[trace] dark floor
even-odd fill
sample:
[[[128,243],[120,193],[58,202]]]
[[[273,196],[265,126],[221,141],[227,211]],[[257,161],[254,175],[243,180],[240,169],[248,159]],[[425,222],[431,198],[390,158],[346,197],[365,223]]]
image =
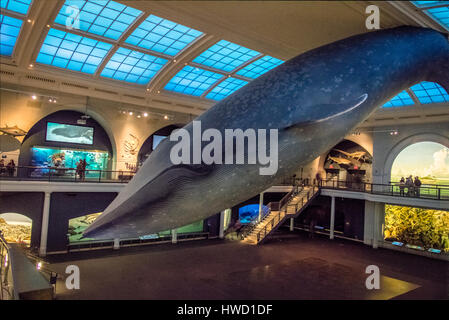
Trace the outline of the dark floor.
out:
[[[217,240],[128,248],[123,248],[117,251],[107,250],[76,253],[48,258],[52,263],[50,267],[63,275],[67,265],[74,264],[80,268],[80,290],[66,290],[64,279],[57,282],[57,299],[258,299],[449,299],[449,263],[385,249],[373,249],[362,244],[343,240],[329,240],[323,237],[308,238],[306,234],[281,232],[277,237],[259,246],[252,246],[239,243]],[[364,271],[369,264],[379,266],[381,277],[381,288],[377,290],[366,290],[365,281],[368,276]]]

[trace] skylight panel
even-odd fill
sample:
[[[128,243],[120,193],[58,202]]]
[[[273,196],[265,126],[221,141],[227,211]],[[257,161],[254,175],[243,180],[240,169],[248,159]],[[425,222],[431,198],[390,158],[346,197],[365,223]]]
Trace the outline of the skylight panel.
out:
[[[246,81],[235,78],[230,77],[220,83],[209,92],[206,96],[206,98],[216,100],[221,100],[225,98],[229,95],[236,91],[247,84],[249,83]]]
[[[219,80],[223,77],[223,75],[209,71],[197,68],[190,66],[186,66],[168,82],[164,89],[170,91],[196,96],[200,96]]]
[[[449,4],[449,1],[411,1],[414,5],[420,8],[430,7],[445,4]]]
[[[7,16],[1,15],[0,13],[0,54],[6,56],[11,56],[14,50],[15,45],[23,22],[21,20]]]
[[[126,43],[150,50],[169,55],[174,56],[204,33],[190,28],[162,18],[152,15],[151,15],[126,39]]]
[[[254,79],[258,77],[276,67],[283,63],[283,61],[269,56],[264,56],[263,58],[259,59],[240,70],[236,73],[239,75]]]
[[[79,29],[86,32],[113,39],[118,40],[121,36],[129,27],[142,13],[142,11],[129,7],[117,2],[106,0],[66,0],[66,1],[55,20],[55,23],[65,26],[69,23],[75,28],[78,28],[77,23],[73,23],[72,15],[76,15],[75,20],[79,18]]]
[[[4,9],[18,13],[25,15],[27,15],[32,0],[0,0],[0,6],[3,10]]]
[[[423,104],[438,103],[449,102],[449,94],[445,90],[445,89],[438,84],[433,82],[423,82],[411,87],[411,89],[417,97],[419,101]]]
[[[432,8],[425,10],[430,16],[442,25],[447,29],[449,30],[449,5],[445,7],[433,8]]]
[[[37,58],[36,62],[61,68],[92,74],[94,74],[101,63],[113,45],[77,35],[54,29],[50,29]]]
[[[243,47],[225,40],[222,40],[217,43],[205,51],[200,55],[193,60],[193,62],[217,69],[228,72],[230,72],[243,64],[249,60],[260,54],[259,52]]]
[[[168,60],[124,48],[119,48],[117,51],[108,62],[101,74],[101,76],[111,78],[117,80],[125,81],[144,85],[148,83],[155,75],[168,61]]]
[[[393,98],[382,106],[383,108],[396,107],[408,106],[413,105],[415,104],[413,100],[410,96],[406,91],[402,91],[402,92]]]

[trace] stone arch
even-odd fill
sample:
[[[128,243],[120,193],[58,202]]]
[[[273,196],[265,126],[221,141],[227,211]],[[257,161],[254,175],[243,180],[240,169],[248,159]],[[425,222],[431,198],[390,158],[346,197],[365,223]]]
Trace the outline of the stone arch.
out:
[[[388,155],[383,165],[382,182],[385,184],[390,182],[391,178],[391,170],[394,162],[398,155],[407,147],[414,144],[421,142],[433,142],[438,143],[448,148],[449,148],[449,138],[439,134],[431,133],[420,133],[408,137],[400,141],[389,150]]]

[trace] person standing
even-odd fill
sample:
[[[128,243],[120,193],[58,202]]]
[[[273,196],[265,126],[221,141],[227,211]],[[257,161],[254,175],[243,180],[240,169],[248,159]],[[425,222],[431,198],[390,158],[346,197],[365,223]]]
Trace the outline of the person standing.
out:
[[[422,183],[421,182],[418,176],[415,176],[414,185],[415,196],[418,197],[420,197],[420,187]]]
[[[15,163],[13,159],[11,159],[9,163],[7,165],[7,169],[8,175],[12,177],[13,175],[14,177],[15,169]]]
[[[404,177],[401,177],[399,184],[400,194],[400,196],[404,196],[405,194],[404,189],[405,191],[405,181]]]

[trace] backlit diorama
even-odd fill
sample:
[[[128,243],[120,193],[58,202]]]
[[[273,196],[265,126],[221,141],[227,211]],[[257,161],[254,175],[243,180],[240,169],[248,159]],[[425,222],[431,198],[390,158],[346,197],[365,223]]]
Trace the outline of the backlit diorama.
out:
[[[0,215],[0,229],[6,241],[10,243],[16,243],[23,244],[27,246],[30,246],[31,236],[32,220],[23,215],[15,213],[5,213]]]

